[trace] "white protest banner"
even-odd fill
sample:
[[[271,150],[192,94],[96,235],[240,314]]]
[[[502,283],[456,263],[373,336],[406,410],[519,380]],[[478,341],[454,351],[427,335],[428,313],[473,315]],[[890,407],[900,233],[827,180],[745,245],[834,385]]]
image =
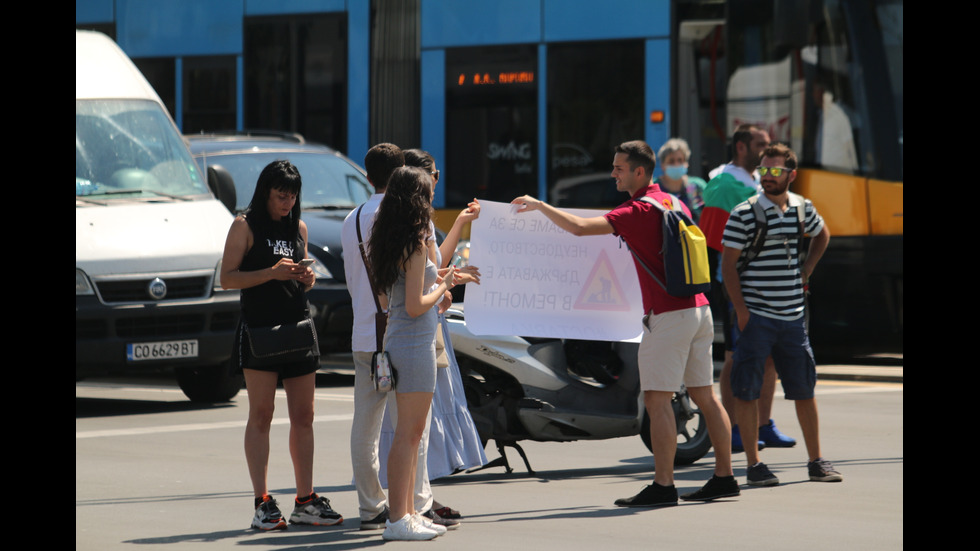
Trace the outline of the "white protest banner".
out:
[[[469,262],[481,271],[481,285],[467,285],[465,297],[466,325],[476,335],[509,335],[610,341],[633,340],[641,336],[642,303],[635,267],[628,249],[613,235],[577,237],[562,230],[537,211],[518,213],[515,205],[481,200],[481,215],[472,224]],[[586,217],[600,216],[603,211],[568,209],[570,213]]]

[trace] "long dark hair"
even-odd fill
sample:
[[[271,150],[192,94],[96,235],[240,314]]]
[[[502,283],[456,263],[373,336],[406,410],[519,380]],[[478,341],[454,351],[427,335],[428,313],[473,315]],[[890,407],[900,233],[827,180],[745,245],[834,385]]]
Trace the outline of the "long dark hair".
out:
[[[268,211],[268,200],[273,189],[297,195],[296,201],[288,216],[282,219],[286,226],[287,234],[290,239],[299,246],[296,250],[302,250],[299,232],[299,223],[301,211],[301,197],[302,179],[298,170],[289,160],[276,160],[267,165],[259,175],[252,198],[244,213],[247,219],[255,226],[264,227],[273,223]]]
[[[400,167],[393,172],[376,216],[369,242],[369,261],[375,286],[379,290],[387,290],[395,283],[407,260],[411,255],[424,248],[432,215],[431,196],[432,192],[431,178],[425,170],[414,167]]]

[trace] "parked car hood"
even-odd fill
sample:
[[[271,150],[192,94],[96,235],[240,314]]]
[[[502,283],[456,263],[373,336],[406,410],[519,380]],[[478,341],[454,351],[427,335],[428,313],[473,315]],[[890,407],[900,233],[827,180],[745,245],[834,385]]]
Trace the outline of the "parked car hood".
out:
[[[76,206],[76,266],[91,276],[140,273],[158,273],[164,270],[176,271],[205,269],[214,270],[222,255],[225,240],[233,218],[226,208],[216,199],[185,202],[158,203],[130,202],[119,204],[115,200],[106,205]]]
[[[344,220],[350,211],[349,209],[327,210],[310,209],[303,211],[302,220],[307,224],[310,254],[316,256],[339,281],[345,281],[343,267],[341,233]]]

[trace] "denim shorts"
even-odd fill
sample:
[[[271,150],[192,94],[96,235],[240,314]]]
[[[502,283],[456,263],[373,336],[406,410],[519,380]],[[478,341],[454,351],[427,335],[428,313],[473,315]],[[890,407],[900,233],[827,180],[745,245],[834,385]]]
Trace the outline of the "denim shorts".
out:
[[[739,399],[749,401],[759,398],[766,360],[771,354],[787,400],[813,399],[816,380],[815,362],[804,324],[804,317],[791,321],[779,320],[752,313],[744,330],[739,333],[736,328],[733,332],[736,336],[731,375],[732,394]]]

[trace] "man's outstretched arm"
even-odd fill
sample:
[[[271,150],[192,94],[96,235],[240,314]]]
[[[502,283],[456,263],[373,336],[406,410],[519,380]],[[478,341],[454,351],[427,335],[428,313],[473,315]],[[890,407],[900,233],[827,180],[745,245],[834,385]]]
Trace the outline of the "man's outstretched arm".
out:
[[[519,212],[539,211],[560,228],[574,235],[579,236],[613,234],[614,228],[604,216],[585,218],[571,214],[532,197],[526,195],[514,199],[511,203],[519,206]]]

